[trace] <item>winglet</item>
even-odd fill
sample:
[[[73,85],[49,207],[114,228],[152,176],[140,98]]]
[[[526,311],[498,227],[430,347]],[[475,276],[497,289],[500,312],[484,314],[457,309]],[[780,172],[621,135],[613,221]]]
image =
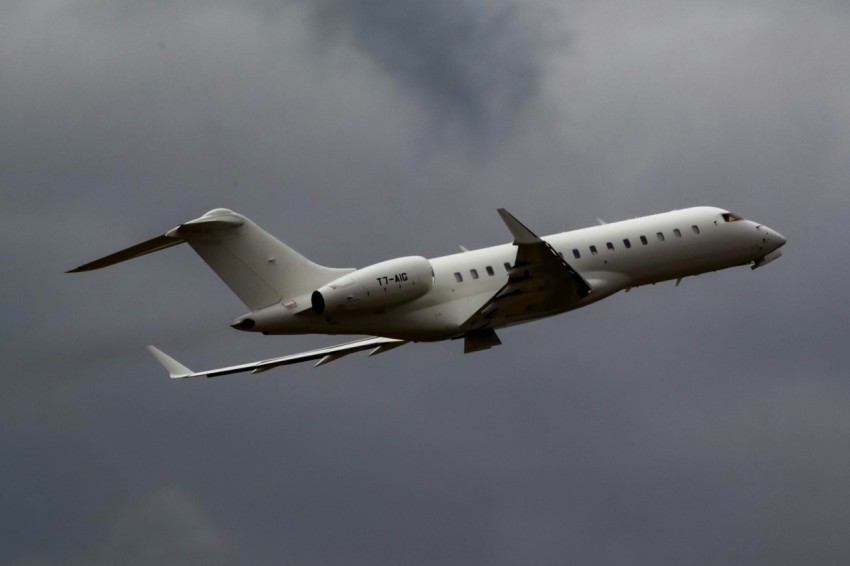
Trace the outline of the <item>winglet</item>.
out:
[[[146,347],[162,366],[164,366],[169,372],[170,378],[175,379],[190,377],[192,376],[194,372],[152,345]]]
[[[541,239],[519,221],[510,213],[505,208],[499,208],[498,212],[512,234],[514,238],[514,245],[527,244],[532,244],[541,242]]]

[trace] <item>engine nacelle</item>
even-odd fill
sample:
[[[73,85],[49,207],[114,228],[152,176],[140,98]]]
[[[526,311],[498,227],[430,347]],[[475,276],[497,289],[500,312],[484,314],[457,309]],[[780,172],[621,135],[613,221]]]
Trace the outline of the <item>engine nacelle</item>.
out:
[[[426,294],[432,288],[434,275],[432,267],[426,258],[418,256],[411,256],[386,261],[366,267],[344,276],[325,285],[313,292],[311,298],[313,311],[318,314],[388,308],[414,300]]]

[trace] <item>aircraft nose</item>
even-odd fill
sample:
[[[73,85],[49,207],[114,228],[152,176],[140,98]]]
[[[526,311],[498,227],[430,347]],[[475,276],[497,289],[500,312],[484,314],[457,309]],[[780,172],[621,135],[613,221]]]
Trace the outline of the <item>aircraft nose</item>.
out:
[[[786,238],[776,231],[764,225],[759,225],[758,229],[762,234],[763,241],[766,246],[770,248],[771,251],[779,248],[786,244]]]
[[[769,233],[768,240],[776,247],[773,249],[777,249],[783,246],[787,241],[781,234],[772,229],[768,229],[768,235]]]

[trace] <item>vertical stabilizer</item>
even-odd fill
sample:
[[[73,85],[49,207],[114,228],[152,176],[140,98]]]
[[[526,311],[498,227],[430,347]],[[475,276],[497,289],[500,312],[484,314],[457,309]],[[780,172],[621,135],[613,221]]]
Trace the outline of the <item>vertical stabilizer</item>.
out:
[[[330,268],[315,264],[266,232],[248,219],[227,209],[220,208],[210,211],[199,218],[180,225],[167,233],[75,268],[69,272],[89,271],[109,266],[186,242],[190,245],[244,303],[253,311],[291,298],[310,293],[325,284],[355,270]]]
[[[186,241],[245,304],[252,310],[257,310],[289,298],[308,293],[328,282],[354,270],[329,268],[314,263],[275,238],[245,217],[226,209],[215,209],[195,220],[183,224],[166,234]]]

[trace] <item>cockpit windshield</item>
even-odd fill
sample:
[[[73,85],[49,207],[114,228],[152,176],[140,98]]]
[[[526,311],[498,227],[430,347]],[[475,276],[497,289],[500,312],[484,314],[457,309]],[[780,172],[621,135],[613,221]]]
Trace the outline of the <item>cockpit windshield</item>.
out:
[[[731,222],[743,220],[743,217],[740,216],[736,214],[729,212],[727,212],[722,214],[722,218],[723,218],[725,222]]]

